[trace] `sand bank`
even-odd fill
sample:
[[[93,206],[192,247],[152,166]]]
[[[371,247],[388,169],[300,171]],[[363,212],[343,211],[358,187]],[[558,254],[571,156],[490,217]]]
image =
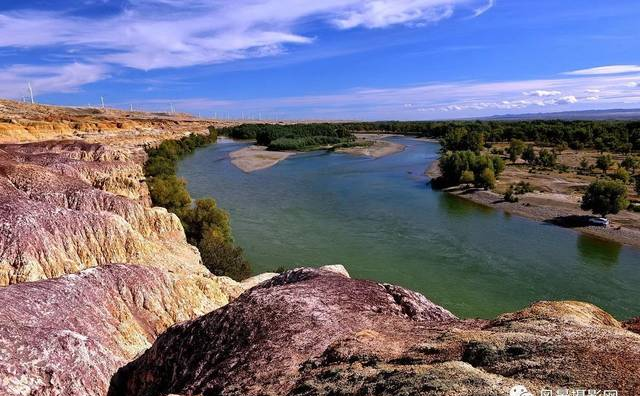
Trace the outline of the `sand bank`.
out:
[[[266,147],[254,145],[230,153],[231,163],[243,171],[248,173],[271,167],[283,160],[295,154],[294,152],[274,151],[268,151]]]

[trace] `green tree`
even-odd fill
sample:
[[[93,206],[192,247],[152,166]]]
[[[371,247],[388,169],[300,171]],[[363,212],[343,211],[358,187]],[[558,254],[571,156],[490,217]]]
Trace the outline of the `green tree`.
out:
[[[522,154],[522,159],[526,161],[527,163],[531,164],[535,163],[536,159],[536,154],[533,145],[528,145],[524,150]]]
[[[619,167],[613,176],[614,179],[619,180],[625,184],[629,183],[631,177],[628,171],[621,167]]]
[[[193,244],[198,244],[205,234],[210,233],[214,233],[225,242],[232,243],[232,236],[228,213],[218,207],[214,199],[210,198],[197,200],[193,208],[186,211],[182,217],[183,223],[188,241]]]
[[[619,181],[607,180],[597,180],[590,184],[582,199],[581,209],[586,210],[590,210],[595,214],[605,217],[609,214],[614,214],[628,207],[629,203],[627,199],[627,190],[625,185]]]
[[[606,154],[598,157],[596,161],[596,166],[597,168],[602,170],[603,173],[606,174],[608,170],[613,164],[613,160],[611,155],[610,154]]]
[[[546,149],[542,149],[539,154],[537,161],[537,163],[544,167],[549,168],[555,167],[557,159],[556,155],[552,152]]]
[[[640,158],[639,158],[635,156],[628,156],[624,158],[625,159],[621,162],[621,166],[630,171],[633,173],[635,173],[636,168],[640,167]]]
[[[201,254],[203,265],[212,273],[219,276],[227,276],[238,281],[243,280],[251,276],[251,267],[249,262],[244,258],[242,249],[225,240],[214,229],[209,229],[204,234],[201,240],[198,244],[198,248]]]
[[[178,178],[174,175],[165,176],[155,177],[150,180],[148,184],[151,198],[154,205],[161,206],[174,213],[178,213],[188,207],[191,203],[191,199],[186,188],[186,182],[182,179]]]
[[[517,160],[523,153],[525,149],[525,145],[523,141],[518,139],[512,139],[508,148],[507,151],[509,154],[509,158],[514,164]]]
[[[496,177],[495,179],[495,174],[493,170],[489,168],[484,168],[481,172],[476,179],[476,186],[487,190],[495,187]]]
[[[474,173],[470,170],[467,170],[463,171],[460,179],[460,183],[463,184],[470,184],[474,183],[475,179]]]

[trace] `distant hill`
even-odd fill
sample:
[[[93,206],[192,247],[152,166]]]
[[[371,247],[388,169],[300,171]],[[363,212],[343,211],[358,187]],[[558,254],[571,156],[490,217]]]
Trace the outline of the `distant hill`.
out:
[[[489,120],[553,120],[557,119],[566,120],[640,120],[640,109],[608,109],[604,110],[594,110],[541,113],[513,114],[499,115],[483,118]]]

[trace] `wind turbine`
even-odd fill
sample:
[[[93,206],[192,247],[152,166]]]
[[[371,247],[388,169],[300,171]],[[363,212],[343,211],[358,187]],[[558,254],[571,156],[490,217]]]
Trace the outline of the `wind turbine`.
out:
[[[28,89],[30,97],[31,103],[31,104],[35,104],[33,93],[32,87],[29,81],[28,83]]]

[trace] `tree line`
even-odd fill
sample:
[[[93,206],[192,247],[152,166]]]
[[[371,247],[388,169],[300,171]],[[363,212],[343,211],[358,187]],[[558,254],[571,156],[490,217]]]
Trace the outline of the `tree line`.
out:
[[[200,135],[192,134],[179,140],[166,140],[156,147],[147,147],[148,158],[144,167],[151,198],[154,205],[164,207],[170,212],[176,214],[180,219],[189,243],[198,247],[204,264],[214,275],[227,276],[237,280],[242,280],[252,275],[249,262],[243,257],[242,249],[234,244],[232,236],[228,213],[218,207],[214,199],[210,198],[200,199],[193,201],[186,187],[186,182],[176,176],[176,166],[179,159],[192,152],[197,148],[216,142],[217,138],[217,130],[211,126],[207,135]]]
[[[220,129],[220,134],[236,139],[250,139],[255,140],[258,145],[267,146],[269,150],[281,151],[288,150],[310,150],[322,147],[348,144],[355,141],[355,136],[341,124],[325,123],[312,123],[308,124],[290,124],[286,125],[278,124],[244,124]]]

